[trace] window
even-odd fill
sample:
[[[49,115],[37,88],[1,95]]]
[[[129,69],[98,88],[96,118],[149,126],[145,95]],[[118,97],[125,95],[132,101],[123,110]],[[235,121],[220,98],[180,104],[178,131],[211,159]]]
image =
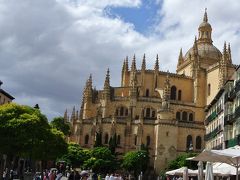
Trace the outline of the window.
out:
[[[184,111],[182,114],[182,119],[183,121],[187,121],[187,112]]]
[[[121,139],[119,138],[121,138],[119,134],[117,137],[117,144],[120,145]]]
[[[149,97],[149,89],[146,89],[146,97]]]
[[[210,96],[211,92],[211,84],[208,84],[208,89],[207,93],[208,91],[208,96]]]
[[[155,116],[155,111],[152,111],[152,118],[156,117]]]
[[[148,108],[146,110],[146,117],[149,118],[150,116],[150,110],[152,109]]]
[[[202,141],[200,136],[197,136],[196,139],[196,149],[201,150],[201,141]]]
[[[176,114],[176,120],[181,120],[181,114],[182,113],[178,112]]]
[[[134,140],[134,144],[137,145],[137,135],[135,135]]]
[[[181,99],[182,91],[180,89],[178,92],[178,100],[181,101]]]
[[[120,116],[123,116],[124,114],[124,108],[122,106],[120,109]]]
[[[193,145],[192,142],[192,137],[193,136],[189,135],[187,137],[186,145],[186,149],[187,151],[192,150]]]
[[[190,113],[189,116],[189,121],[193,121],[193,113]]]
[[[176,100],[176,94],[177,88],[174,86],[172,86],[171,89],[171,94],[170,99],[172,100]]]
[[[150,146],[150,136],[147,136],[146,141],[146,146]]]
[[[104,143],[107,144],[108,144],[108,141],[109,137],[107,133],[105,134]]]
[[[125,112],[125,116],[128,116],[128,109],[126,107]]]
[[[89,134],[85,135],[85,144],[88,144],[89,140],[89,135],[87,135]]]

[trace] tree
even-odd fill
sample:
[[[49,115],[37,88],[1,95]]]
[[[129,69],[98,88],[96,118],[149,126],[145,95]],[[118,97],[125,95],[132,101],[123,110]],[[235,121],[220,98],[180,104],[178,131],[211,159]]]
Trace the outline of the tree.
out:
[[[179,154],[181,155],[177,156],[177,158],[173,160],[168,163],[168,168],[166,169],[170,170],[177,169],[182,167],[185,166],[191,169],[197,169],[197,162],[194,162],[186,160],[187,158],[196,156],[198,154],[194,153],[182,153],[184,154]]]
[[[149,159],[149,156],[147,151],[143,150],[138,150],[140,151],[133,151],[126,153],[123,157],[122,167],[126,170],[134,173],[135,177],[142,171],[144,173],[147,168],[148,163]]]
[[[9,157],[21,157],[33,159],[38,160],[47,159],[45,158],[55,159],[57,156],[62,154],[66,148],[66,144],[64,140],[63,135],[60,131],[51,128],[45,115],[42,114],[39,109],[26,106],[20,105],[13,103],[0,106],[0,140],[1,144],[0,149],[0,154],[5,154]]]
[[[103,173],[107,173],[107,172],[116,170],[118,167],[117,161],[114,155],[112,155],[111,151],[106,147],[97,147],[93,149],[90,154],[91,156],[91,158],[90,158],[84,162],[84,168],[88,169],[92,169],[94,172],[99,173],[99,172]]]
[[[63,133],[65,136],[70,135],[71,132],[70,127],[70,123],[66,122],[65,121],[63,117],[56,117],[50,122],[52,123],[50,123],[53,128],[55,128],[60,131],[63,132]]]
[[[63,160],[68,164],[72,165],[74,169],[75,168],[78,167],[82,167],[82,166],[84,162],[85,161],[90,158],[90,154],[91,154],[90,150],[84,149],[83,149],[78,145],[80,144],[70,143],[68,144],[67,153],[62,156],[59,160]]]

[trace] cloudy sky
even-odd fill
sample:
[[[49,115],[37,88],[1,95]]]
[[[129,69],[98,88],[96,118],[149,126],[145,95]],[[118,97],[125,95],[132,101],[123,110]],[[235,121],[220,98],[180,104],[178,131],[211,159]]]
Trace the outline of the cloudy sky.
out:
[[[2,88],[10,93],[16,98],[15,102],[32,106],[38,103],[43,112],[50,118],[63,114],[66,108],[71,109],[74,105],[79,108],[85,81],[92,72],[94,85],[98,89],[103,87],[106,69],[110,68],[112,86],[119,86],[122,61],[128,54],[130,60],[135,53],[138,67],[140,67],[142,56],[146,52],[147,68],[153,68],[156,55],[159,54],[161,70],[175,71],[179,50],[182,46],[184,54],[191,47],[199,25],[202,20],[205,6],[207,7],[209,20],[213,28],[213,39],[215,46],[222,50],[224,41],[230,42],[232,47],[232,54],[234,63],[239,64],[240,50],[240,1],[232,0],[145,0],[20,0],[0,0],[0,78],[3,82]]]

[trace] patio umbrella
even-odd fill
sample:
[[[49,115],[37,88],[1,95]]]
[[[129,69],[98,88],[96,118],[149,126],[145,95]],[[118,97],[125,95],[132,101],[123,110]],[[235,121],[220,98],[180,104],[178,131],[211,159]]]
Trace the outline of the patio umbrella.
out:
[[[205,179],[208,180],[214,180],[213,173],[213,167],[211,162],[207,162],[206,169]]]
[[[235,167],[225,163],[214,163],[213,166],[213,173],[221,176],[225,176],[236,175],[236,169]]]
[[[231,165],[235,167],[236,169],[236,180],[238,180],[238,170],[240,166],[240,146],[236,146],[227,149],[221,150],[205,150],[197,156],[191,159],[191,160],[200,161],[218,162],[226,163]]]
[[[183,176],[184,170],[186,167],[181,167],[181,168],[169,171],[168,171],[164,174],[169,175],[174,175]],[[196,176],[197,174],[198,173],[191,169],[188,169],[188,175],[192,176]]]
[[[184,167],[183,172],[183,180],[188,180],[188,168],[186,167]]]
[[[203,180],[203,162],[201,161],[199,161],[197,165],[198,165],[198,180]]]

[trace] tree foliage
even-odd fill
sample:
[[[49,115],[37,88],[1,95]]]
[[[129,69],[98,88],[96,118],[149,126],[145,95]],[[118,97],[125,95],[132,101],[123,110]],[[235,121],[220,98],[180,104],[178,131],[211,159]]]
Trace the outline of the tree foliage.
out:
[[[106,147],[95,147],[91,152],[91,158],[90,158],[84,162],[84,168],[88,169],[92,169],[93,171],[98,173],[99,172],[107,173],[107,172],[116,170],[118,166],[117,161],[114,155],[112,155],[111,151]]]
[[[196,156],[198,154],[194,153],[184,153],[180,155],[175,159],[173,160],[168,163],[168,170],[171,170],[180,168],[184,166],[185,166],[191,169],[197,169],[197,162],[193,162],[193,161],[186,160],[187,158]]]
[[[9,156],[29,157],[31,158],[40,160],[48,157],[52,159],[63,153],[66,148],[66,144],[63,137],[63,134],[60,132],[51,128],[46,117],[41,113],[39,109],[34,108],[27,106],[20,105],[13,103],[0,106],[0,143],[1,141],[0,152],[1,154],[5,154]]]
[[[123,158],[122,167],[126,170],[130,172],[132,171],[136,177],[137,174],[140,174],[141,170],[143,173],[147,168],[148,163],[149,159],[149,155],[147,151],[145,150],[141,150],[137,151],[132,151],[125,154]]]
[[[110,137],[109,144],[109,148],[112,154],[115,154],[116,149],[117,145],[117,139],[116,132],[114,135]]]
[[[67,121],[66,123],[63,117],[56,117],[50,122],[52,123],[50,123],[53,128],[55,128],[60,131],[63,132],[64,135],[70,135],[71,131],[70,129],[70,125]]]
[[[59,160],[63,160],[75,168],[78,167],[82,167],[84,162],[85,161],[90,158],[91,151],[86,149],[82,149],[78,144],[73,143],[69,143],[68,145],[67,152],[66,154],[62,156]]]

